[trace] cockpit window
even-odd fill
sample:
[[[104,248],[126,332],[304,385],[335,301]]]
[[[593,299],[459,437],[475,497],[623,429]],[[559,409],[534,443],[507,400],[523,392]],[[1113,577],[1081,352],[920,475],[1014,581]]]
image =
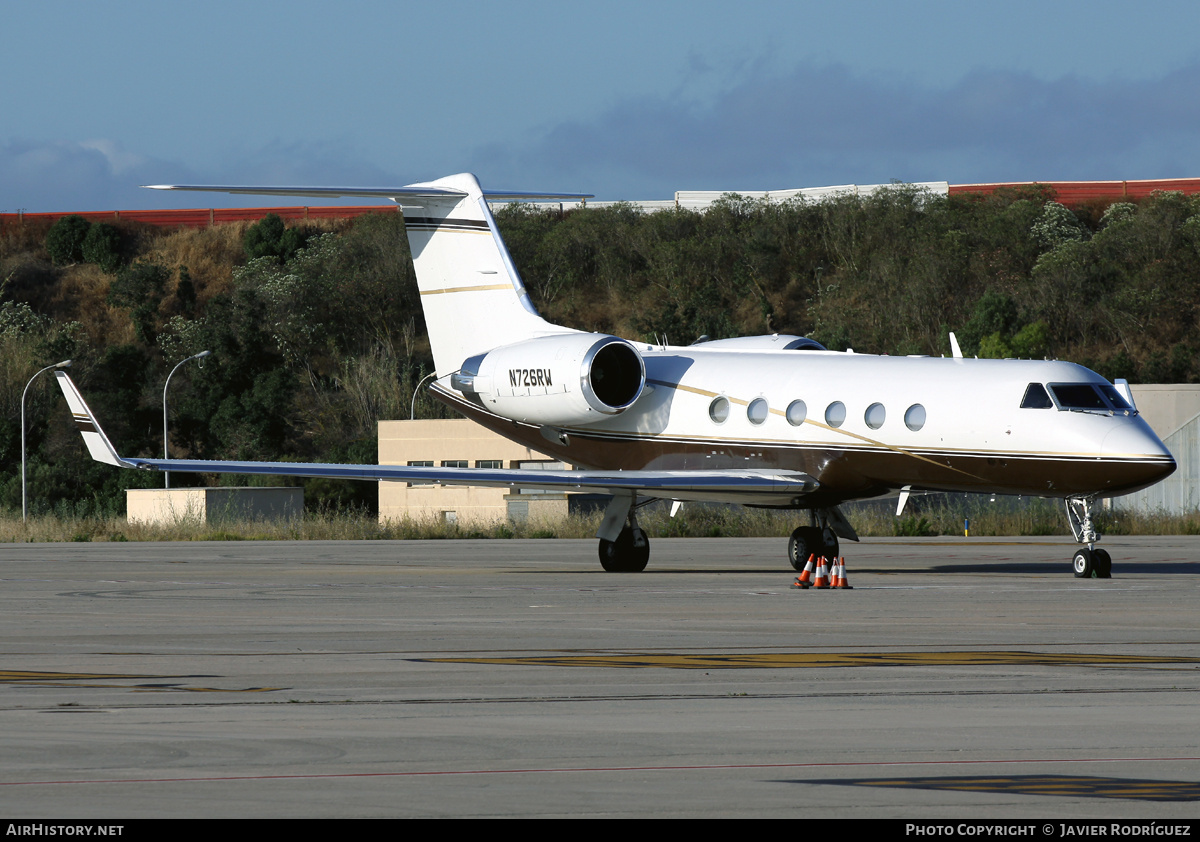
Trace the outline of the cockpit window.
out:
[[[1049,387],[1060,408],[1066,410],[1079,410],[1108,411],[1109,407],[1100,393],[1092,383],[1083,384],[1053,384]]]
[[[1027,388],[1021,404],[1021,408],[1053,408],[1053,404],[1044,387],[1039,383],[1030,383]]]
[[[1133,409],[1117,389],[1109,385],[1105,384],[1096,386],[1102,392],[1114,409],[1121,411]]]

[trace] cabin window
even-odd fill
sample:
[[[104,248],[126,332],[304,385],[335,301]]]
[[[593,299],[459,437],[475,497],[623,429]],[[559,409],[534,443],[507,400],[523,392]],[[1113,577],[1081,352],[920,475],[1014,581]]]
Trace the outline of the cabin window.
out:
[[[755,425],[760,425],[767,419],[769,412],[768,402],[763,398],[759,397],[750,402],[747,408],[747,416],[749,421]]]
[[[795,400],[788,406],[785,414],[788,422],[794,426],[800,426],[806,418],[807,410],[806,403],[802,400]]]
[[[1053,408],[1053,404],[1044,387],[1039,383],[1030,383],[1027,388],[1021,403],[1021,408]]]
[[[710,403],[709,414],[712,421],[717,424],[723,423],[728,419],[730,408],[729,400],[723,396],[719,396]]]
[[[926,422],[926,411],[922,404],[914,404],[908,408],[904,416],[905,425],[913,432],[921,430]]]
[[[1060,409],[1066,410],[1103,411],[1108,411],[1108,406],[1101,395],[1092,384],[1053,384],[1049,387]]]
[[[828,406],[825,413],[825,420],[828,425],[835,428],[839,427],[844,423],[846,416],[846,407],[841,401],[835,401]]]
[[[866,411],[864,418],[866,425],[873,430],[879,430],[883,425],[886,418],[886,408],[880,403],[873,403]]]

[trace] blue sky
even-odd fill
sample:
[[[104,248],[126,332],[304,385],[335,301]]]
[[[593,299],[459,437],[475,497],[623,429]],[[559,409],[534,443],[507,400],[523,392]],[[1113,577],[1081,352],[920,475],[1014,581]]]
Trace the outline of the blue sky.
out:
[[[491,188],[591,192],[604,199],[668,199],[676,189],[749,190],[902,180],[965,182],[1200,177],[1200,2],[920,2],[668,2],[342,2],[43,2],[0,5],[0,50],[9,73],[0,90],[0,212],[264,204],[258,199],[144,191],[137,184],[172,182],[391,186],[469,170]]]

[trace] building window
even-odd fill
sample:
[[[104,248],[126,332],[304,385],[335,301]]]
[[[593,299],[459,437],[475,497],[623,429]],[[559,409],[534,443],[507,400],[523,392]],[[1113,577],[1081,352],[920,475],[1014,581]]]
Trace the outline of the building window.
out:
[[[562,471],[567,470],[566,464],[560,461],[546,460],[539,460],[535,461],[519,461],[517,469],[535,471],[539,470],[552,471]],[[526,488],[517,488],[515,493],[523,495],[552,494],[562,494],[566,489]]]
[[[475,468],[488,469],[504,469],[503,460],[477,460],[475,464]]]
[[[434,467],[434,462],[429,460],[413,461],[409,460],[406,464],[411,467]],[[424,481],[413,481],[408,483],[408,487],[421,487],[434,485],[435,483]]]
[[[469,468],[469,460],[443,460],[441,463],[441,467],[446,468]]]

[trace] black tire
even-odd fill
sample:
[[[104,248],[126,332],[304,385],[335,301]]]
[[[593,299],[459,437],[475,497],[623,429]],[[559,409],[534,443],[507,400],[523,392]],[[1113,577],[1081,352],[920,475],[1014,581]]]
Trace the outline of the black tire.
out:
[[[1077,578],[1091,578],[1095,570],[1095,559],[1092,551],[1086,547],[1078,549],[1073,557],[1073,562],[1074,576]]]
[[[788,546],[788,558],[793,569],[802,572],[811,554],[819,556],[825,553],[824,542],[821,531],[814,527],[798,527],[791,535]]]
[[[634,530],[627,526],[621,532],[615,542],[601,539],[599,543],[598,554],[603,569],[607,572],[641,572],[647,567],[649,556],[649,541],[642,529]]]
[[[600,539],[598,552],[599,560],[604,571],[609,572],[621,572],[621,557],[618,548],[618,542],[610,541],[605,539]]]
[[[1112,562],[1110,554],[1105,549],[1095,549],[1093,553],[1094,569],[1096,578],[1102,578],[1106,579],[1111,578],[1111,570]]]
[[[840,548],[838,537],[831,531],[827,533],[822,533],[822,539],[824,546],[824,554],[828,559],[832,560],[838,557]]]

